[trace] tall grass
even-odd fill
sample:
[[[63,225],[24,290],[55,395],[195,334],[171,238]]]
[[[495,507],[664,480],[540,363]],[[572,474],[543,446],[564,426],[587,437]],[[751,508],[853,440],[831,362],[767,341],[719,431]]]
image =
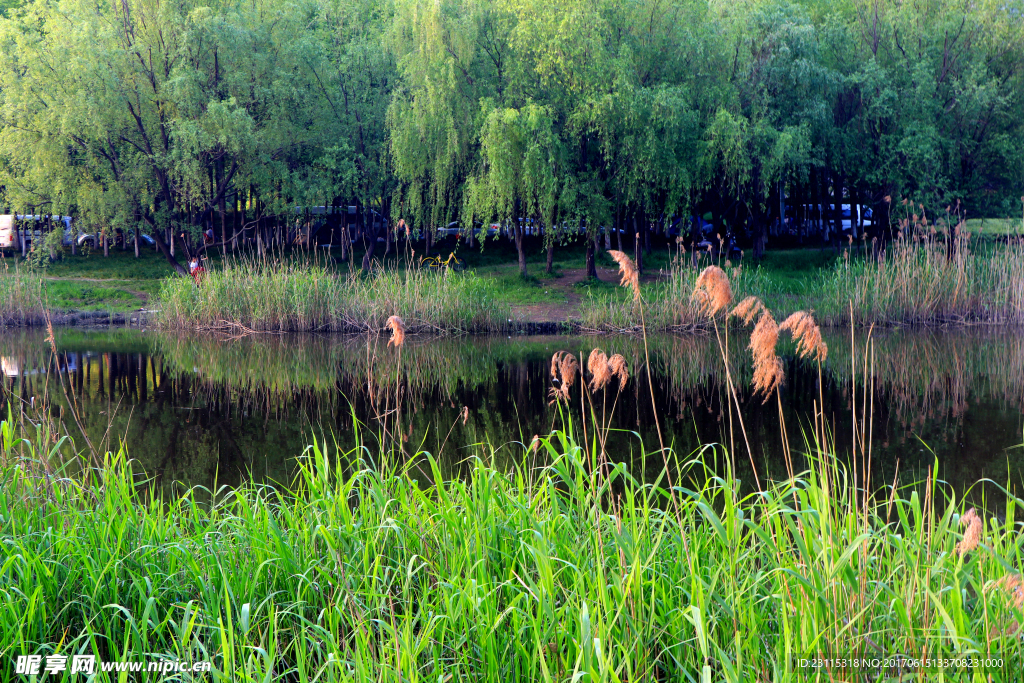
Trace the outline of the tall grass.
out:
[[[45,308],[43,304],[45,299],[42,280],[38,275],[34,275],[16,266],[8,266],[6,258],[0,264],[0,326],[20,324],[27,321],[42,320],[45,316]]]
[[[494,299],[483,281],[472,273],[434,272],[424,269],[393,270],[380,268],[369,275],[340,273],[323,266],[312,264],[274,265],[243,261],[206,273],[198,286],[191,279],[177,277],[164,280],[160,293],[160,323],[168,328],[250,331],[323,331],[356,332],[383,329],[389,316],[398,315],[407,321],[411,331],[458,332],[501,331],[509,321],[509,307]]]
[[[828,324],[849,324],[851,301],[856,324],[915,324],[1024,323],[1024,242],[1015,238],[999,243],[983,242],[966,235],[954,238],[952,247],[945,241],[926,233],[918,238],[897,240],[882,253],[854,258],[846,257],[829,273],[825,273],[811,286],[808,296],[814,303],[820,320]]]
[[[921,232],[914,238],[898,238],[882,249],[866,243],[849,246],[833,267],[822,271],[808,281],[799,295],[785,292],[762,270],[756,267],[727,268],[737,299],[750,295],[757,296],[782,318],[799,309],[813,309],[816,320],[823,326],[848,326],[852,320],[857,326],[880,325],[1021,324],[1024,320],[1024,240],[983,241],[965,232],[954,238],[952,249],[944,235]],[[699,272],[686,258],[677,260],[663,281],[646,286],[647,329],[682,331],[709,326],[689,297]],[[636,330],[641,326],[630,296],[618,292],[606,292],[583,301],[582,326],[596,330]],[[708,263],[706,256],[698,265]]]
[[[646,316],[646,330],[682,332],[708,328],[711,323],[691,296],[701,269],[693,268],[688,257],[673,261],[673,266],[663,279],[642,289]],[[607,290],[591,294],[581,303],[580,324],[585,329],[606,332],[639,332],[642,326],[635,298],[631,291]],[[757,268],[726,266],[731,285],[738,298],[754,293],[763,298],[777,289],[763,270]],[[703,255],[697,262],[703,269],[711,260]]]
[[[817,677],[798,660],[810,654],[970,658],[1001,657],[1003,668],[946,671],[947,680],[1015,680],[1022,662],[1022,594],[1015,589],[1024,557],[1017,498],[963,529],[964,508],[935,481],[927,481],[923,497],[886,484],[867,494],[822,444],[810,443],[809,469],[754,496],[728,471],[712,471],[709,450],[675,465],[682,476],[669,506],[670,490],[633,481],[622,463],[600,468],[598,448],[576,440],[572,423],[522,450],[523,460],[547,463],[503,472],[476,458],[468,478],[445,481],[429,457],[422,487],[409,468],[373,451],[369,442],[349,453],[335,453],[314,442],[303,458],[291,491],[251,486],[162,499],[142,485],[124,450],[74,475],[54,465],[67,445],[42,428],[18,427],[9,419],[1,425],[3,463],[0,472],[0,655],[7,666],[17,654],[92,654],[106,660],[212,660],[214,681],[462,680],[467,681],[798,681]],[[818,675],[821,680],[856,680],[847,669]]]

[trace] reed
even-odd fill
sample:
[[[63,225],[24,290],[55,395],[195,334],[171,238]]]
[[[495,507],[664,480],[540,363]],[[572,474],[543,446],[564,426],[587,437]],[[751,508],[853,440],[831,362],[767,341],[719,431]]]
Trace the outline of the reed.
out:
[[[269,264],[242,262],[209,272],[198,286],[190,279],[175,277],[164,280],[159,297],[160,323],[165,328],[237,331],[325,331],[344,332],[383,331],[390,316],[400,316],[409,332],[464,333],[501,331],[506,328],[511,317],[509,307],[494,299],[484,281],[475,275],[414,269],[403,270],[377,269],[370,275],[339,273],[329,268],[313,264]]]
[[[807,296],[819,321],[828,325],[850,325],[850,303],[855,325],[921,325],[995,323],[1019,324],[1024,321],[1024,241],[1014,238],[998,242],[981,240],[962,228],[952,236],[920,230],[909,237],[897,239],[883,251],[869,245],[847,252],[832,270],[821,275],[810,285]]]
[[[94,466],[77,467],[68,441],[10,418],[0,423],[0,568],[0,650],[7,665],[16,654],[92,654],[101,660],[211,660],[213,681],[471,680],[476,681],[752,681],[861,680],[846,669],[810,673],[799,658],[815,655],[978,659],[983,680],[1012,681],[1022,665],[1021,526],[1015,515],[1021,501],[1009,495],[1005,509],[972,515],[939,482],[928,480],[924,499],[893,482],[864,496],[826,444],[807,442],[811,467],[752,496],[730,470],[712,471],[708,450],[672,464],[679,471],[679,509],[666,510],[667,489],[634,481],[622,462],[599,468],[597,446],[576,440],[572,424],[521,447],[524,465],[502,472],[489,466],[487,449],[481,449],[465,479],[444,479],[432,458],[418,476],[385,454],[374,468],[361,459],[370,443],[349,453],[334,452],[318,440],[304,453],[290,490],[250,485],[163,498],[147,487],[123,449]],[[993,656],[1003,667],[983,665]]]
[[[713,263],[707,255],[701,255],[698,260],[701,270],[694,269],[688,260],[675,259],[670,270],[654,283],[640,286],[634,267],[622,267],[621,259],[613,254],[613,258],[620,264],[621,285],[632,294],[626,301],[620,292],[600,291],[591,294],[581,303],[580,324],[583,329],[606,332],[640,332],[642,328],[652,331],[685,332],[709,328],[709,321],[704,307],[709,303],[704,297],[691,297],[704,267]],[[728,284],[737,296],[755,295],[762,297],[778,289],[760,269],[728,266],[724,272],[728,277]],[[641,291],[645,317],[644,325],[636,311]]]
[[[9,266],[5,257],[0,264],[0,327],[28,323],[42,324],[46,316],[46,309],[43,303],[46,300],[42,278],[16,266]]]
[[[693,299],[690,293],[706,284],[697,282],[709,265],[726,275],[737,298],[755,297],[783,318],[800,308],[812,310],[817,323],[825,327],[848,327],[852,323],[857,326],[1024,324],[1024,240],[1013,237],[1001,241],[979,239],[962,225],[952,233],[920,229],[912,231],[908,223],[905,234],[883,248],[877,243],[848,246],[833,267],[821,271],[809,280],[797,295],[782,291],[766,272],[755,266],[718,268],[717,262],[703,254],[695,265],[688,259],[676,259],[669,271],[656,281],[641,287],[646,305],[647,331],[684,331],[711,328],[705,308],[716,303],[705,294]],[[601,331],[639,331],[641,326],[635,312],[636,293],[630,301],[607,291],[589,296],[582,304],[581,323],[584,328]]]

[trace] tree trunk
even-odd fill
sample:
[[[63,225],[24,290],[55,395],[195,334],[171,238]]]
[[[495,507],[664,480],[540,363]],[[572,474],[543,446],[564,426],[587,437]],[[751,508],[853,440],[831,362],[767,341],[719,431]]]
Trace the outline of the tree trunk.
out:
[[[226,207],[226,196],[222,195],[219,202],[219,209],[221,221],[221,237],[222,259],[226,261],[227,251],[227,230]]]
[[[632,228],[634,240],[634,260],[638,273],[643,274],[643,266],[642,225],[638,224],[637,211],[634,211],[632,217]]]
[[[362,270],[369,273],[371,261],[375,252],[377,240],[380,228],[379,217],[371,214],[370,227],[368,231],[364,229],[365,241],[365,249],[362,261]]]
[[[835,225],[835,235],[837,240],[842,239],[843,225],[842,207],[843,195],[843,181],[840,173],[836,171],[833,176],[833,210]]]
[[[641,217],[640,221],[641,235],[644,253],[646,255],[650,255],[651,251],[651,242],[652,234],[649,218],[646,213],[646,209],[641,209],[640,212]]]
[[[553,271],[553,266],[554,244],[552,239],[548,244],[547,247],[546,273],[551,274]]]
[[[177,261],[164,239],[160,233],[161,231],[154,226],[152,234],[156,247],[164,256],[177,273],[182,275],[189,276],[188,271]],[[147,218],[147,222],[153,227],[153,221]]]
[[[141,238],[140,234],[140,230],[137,226],[135,229],[135,236],[134,247],[135,257],[137,260],[140,256],[140,244]]]
[[[109,257],[109,241],[106,235],[106,228],[101,231],[101,238],[103,245],[103,253],[104,257]]]
[[[586,278],[598,279],[596,268],[595,247],[595,243],[598,236],[587,234],[586,268]],[[580,222],[580,227],[582,228],[584,224],[582,220]]]
[[[521,221],[513,218],[513,231],[518,258],[520,274],[524,278],[528,276],[523,241],[524,226]]]
[[[622,233],[624,229],[623,221],[621,216],[621,212],[620,208],[616,207],[614,220],[616,237],[617,249],[619,251],[623,251]]]

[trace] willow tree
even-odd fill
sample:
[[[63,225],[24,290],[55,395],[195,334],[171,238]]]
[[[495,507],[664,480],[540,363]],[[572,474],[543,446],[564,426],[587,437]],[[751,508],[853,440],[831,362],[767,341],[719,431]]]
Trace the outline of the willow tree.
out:
[[[543,222],[552,230],[559,193],[558,170],[562,147],[548,109],[541,105],[530,103],[521,108],[491,108],[485,102],[486,111],[480,137],[482,153],[480,170],[469,181],[464,213],[465,221],[471,224],[478,217],[486,221],[496,218],[512,231],[516,247],[521,276],[527,275],[524,239],[525,224],[529,219],[536,228]]]
[[[0,157],[24,160],[20,165],[5,164],[6,184],[23,188],[24,193],[46,197],[52,190],[38,181],[40,161],[25,158],[18,150],[44,147],[62,155],[61,170],[68,186],[80,186],[82,197],[74,199],[84,212],[110,206],[110,202],[96,202],[97,188],[117,198],[116,216],[122,224],[146,230],[175,269],[185,272],[172,254],[167,237],[203,227],[242,174],[250,178],[309,143],[309,127],[301,123],[316,117],[317,102],[300,44],[305,22],[317,5],[294,5],[288,13],[272,0],[249,3],[164,3],[153,0],[128,0],[108,6],[77,0],[37,0],[0,23],[0,48],[6,56],[0,67],[0,110],[4,125],[0,137]],[[99,215],[96,221],[108,221],[112,215]]]
[[[482,44],[489,44],[495,53],[501,52],[504,33],[501,11],[485,0],[397,0],[392,32],[392,43],[401,80],[395,91],[387,116],[392,164],[398,184],[395,193],[395,210],[425,236],[428,252],[433,231],[455,219],[462,204],[463,185],[471,172],[478,150],[476,143],[480,99],[493,95],[504,75],[496,72]]]

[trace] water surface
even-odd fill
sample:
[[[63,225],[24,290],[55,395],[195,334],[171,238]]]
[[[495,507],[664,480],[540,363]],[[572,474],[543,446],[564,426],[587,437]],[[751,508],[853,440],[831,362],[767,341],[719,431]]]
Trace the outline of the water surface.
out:
[[[345,450],[363,442],[367,459],[378,456],[381,442],[412,463],[416,452],[430,451],[446,476],[458,476],[475,455],[506,469],[544,456],[528,450],[534,435],[545,434],[571,415],[582,435],[581,395],[577,389],[569,407],[550,404],[550,357],[558,350],[567,350],[584,359],[594,347],[625,355],[632,375],[623,390],[598,392],[593,398],[597,419],[610,427],[607,449],[613,460],[628,462],[634,475],[651,482],[663,474],[664,462],[658,450],[658,430],[684,461],[706,444],[735,444],[736,467],[744,481],[752,481],[750,461],[737,420],[730,425],[722,354],[714,336],[656,337],[649,341],[651,377],[647,378],[642,340],[630,337],[410,338],[400,352],[380,337],[263,335],[232,338],[122,330],[90,331],[59,329],[52,345],[37,331],[6,331],[0,341],[6,399],[27,419],[61,421],[82,453],[116,450],[122,437],[130,455],[157,485],[235,485],[247,479],[286,484],[294,474],[295,458],[316,435]],[[781,347],[787,379],[779,397],[766,402],[749,391],[750,366],[741,336],[728,340],[747,436],[760,475],[782,477],[786,471],[780,420],[784,421],[798,469],[818,412],[845,460],[862,476],[870,457],[873,482],[922,478],[937,461],[937,474],[952,491],[966,491],[983,477],[1018,486],[1024,473],[1022,434],[1024,403],[1024,341],[1016,330],[944,331],[874,331],[869,352],[865,333],[825,334],[830,356],[822,366],[795,358],[792,347]],[[725,460],[709,458],[719,468]]]

